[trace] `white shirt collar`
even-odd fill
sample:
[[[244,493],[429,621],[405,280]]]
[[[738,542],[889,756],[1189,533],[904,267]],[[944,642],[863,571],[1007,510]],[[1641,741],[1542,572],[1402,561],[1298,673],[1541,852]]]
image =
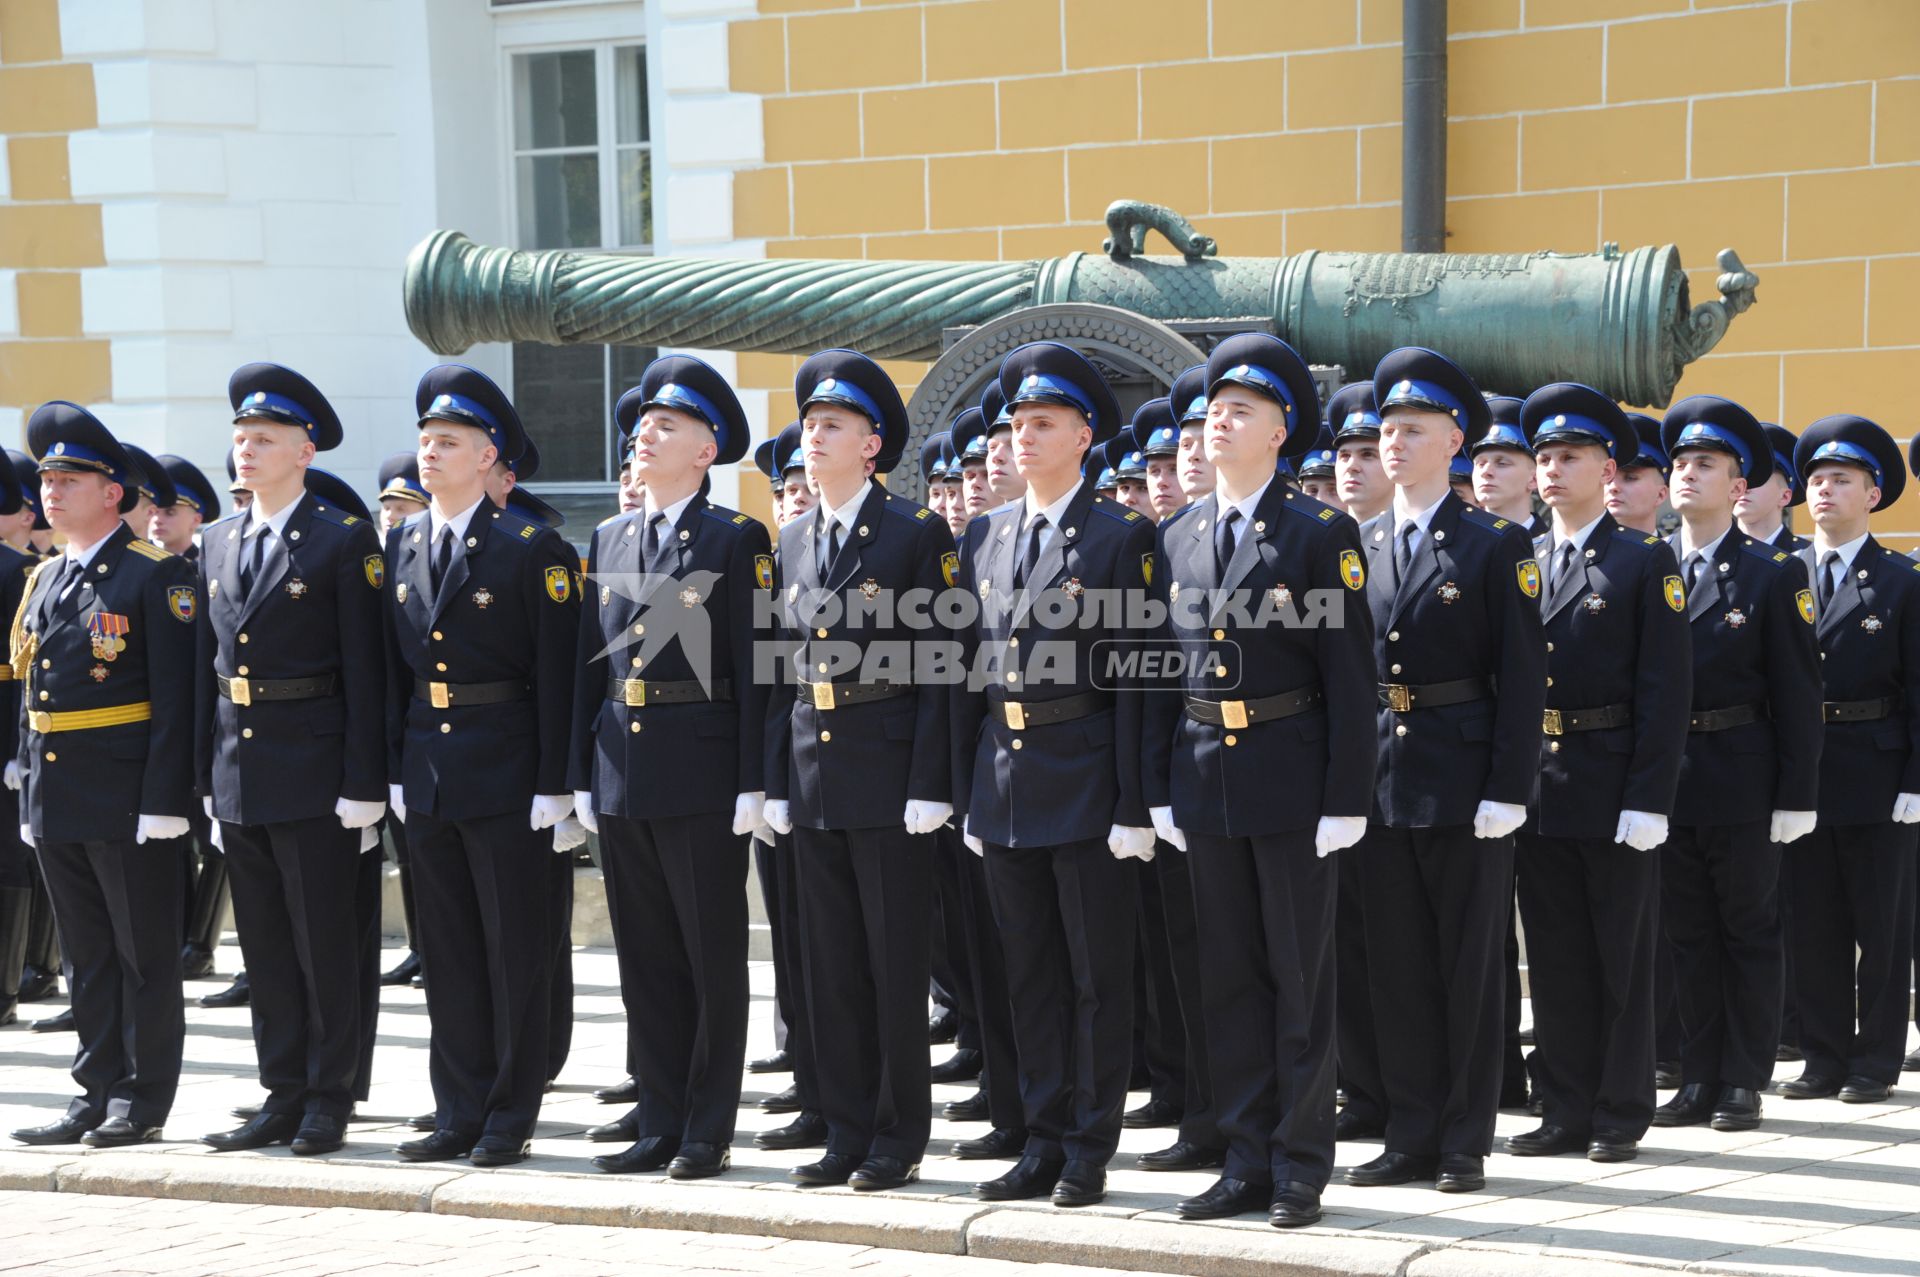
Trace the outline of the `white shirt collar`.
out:
[[[857,491],[855,496],[842,507],[833,508],[822,495],[817,500],[816,508],[817,528],[826,529],[831,522],[838,522],[842,530],[841,540],[843,544],[848,540],[853,531],[856,518],[871,489],[871,484],[863,484]]]
[[[656,508],[650,497],[646,500],[643,524],[651,522],[656,515],[665,515],[665,527],[672,528],[677,526],[685,510],[698,490],[664,508]]]
[[[1719,547],[1735,529],[1731,526],[1708,544],[1688,549],[1686,543],[1686,529],[1684,523],[1679,533],[1682,563],[1693,554],[1697,553],[1706,561],[1716,560]]]
[[[1839,553],[1842,571],[1850,570],[1870,534],[1864,533],[1858,537],[1840,545],[1829,547],[1828,551],[1818,551],[1816,555],[1816,568],[1824,559],[1827,552]]]
[[[1402,513],[1398,492],[1391,507],[1394,517],[1394,532],[1397,537],[1403,525],[1408,522],[1414,523],[1422,535],[1426,533],[1432,519],[1438,508],[1452,492],[1450,491],[1425,509],[1409,516]]]
[[[437,544],[443,528],[451,526],[456,540],[464,540],[472,518],[479,505],[485,498],[484,494],[466,509],[448,518],[443,518],[436,507],[430,506],[429,511],[431,541]]]
[[[1564,540],[1561,544],[1571,544],[1575,551],[1583,549],[1600,521],[1605,517],[1604,507],[1602,514],[1581,528],[1577,529]],[[1554,552],[1558,553],[1557,545]]]
[[[1038,509],[1034,505],[1035,498],[1030,488],[1024,498],[1023,529],[1031,527],[1036,516],[1044,515],[1050,528],[1059,527],[1067,509],[1085,482],[1082,477],[1064,495],[1048,506]]]
[[[286,526],[295,511],[306,498],[304,491],[298,498],[268,518],[263,518],[258,503],[250,504],[246,527],[243,531],[243,539],[254,537],[263,526],[270,529],[276,537],[284,539]]]
[[[113,532],[109,531],[107,535],[87,546],[81,548],[71,541],[65,546],[64,555],[83,569],[89,566],[107,541],[112,538]]]
[[[1236,511],[1240,514],[1242,526],[1251,527],[1255,520],[1255,512],[1265,493],[1274,481],[1271,477],[1247,498],[1231,506],[1227,506],[1222,502],[1219,511],[1219,517],[1224,518],[1229,511]],[[1218,489],[1216,489],[1216,501],[1220,500]]]

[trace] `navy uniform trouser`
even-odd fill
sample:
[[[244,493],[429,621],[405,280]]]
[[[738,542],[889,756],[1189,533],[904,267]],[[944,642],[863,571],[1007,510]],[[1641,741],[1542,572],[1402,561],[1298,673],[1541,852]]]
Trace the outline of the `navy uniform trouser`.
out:
[[[1766,1088],[1773,1074],[1783,1002],[1783,961],[1778,896],[1781,844],[1770,841],[1768,819],[1718,826],[1675,826],[1660,850],[1662,924],[1674,950],[1683,1037],[1681,1055],[1683,1084],[1721,1085],[1756,1090]]]

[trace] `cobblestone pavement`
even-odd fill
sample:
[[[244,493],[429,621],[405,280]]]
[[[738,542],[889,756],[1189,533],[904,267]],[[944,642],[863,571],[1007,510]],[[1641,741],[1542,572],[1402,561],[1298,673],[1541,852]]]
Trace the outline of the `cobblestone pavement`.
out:
[[[422,1216],[522,1214],[522,1220],[451,1219],[455,1233],[551,1219],[650,1226],[644,1239],[630,1228],[594,1231],[595,1245],[619,1247],[623,1259],[657,1243],[689,1272],[741,1254],[737,1233],[795,1236],[792,1268],[818,1244],[847,1242],[1155,1271],[1243,1272],[1287,1262],[1297,1271],[1380,1271],[1416,1277],[1454,1272],[1568,1272],[1578,1259],[1722,1272],[1920,1274],[1920,1074],[1887,1105],[1768,1099],[1762,1129],[1733,1135],[1697,1128],[1652,1131],[1637,1162],[1605,1167],[1576,1158],[1489,1158],[1485,1192],[1449,1197],[1425,1188],[1329,1189],[1322,1226],[1282,1236],[1254,1217],[1206,1226],[1174,1222],[1172,1202],[1209,1185],[1210,1174],[1158,1175],[1134,1169],[1133,1156],[1172,1141],[1170,1130],[1125,1131],[1105,1204],[1079,1213],[1026,1203],[988,1209],[967,1190],[1005,1165],[952,1160],[949,1145],[984,1128],[942,1121],[937,1105],[970,1093],[971,1086],[935,1087],[934,1135],[922,1182],[896,1195],[792,1188],[784,1172],[817,1153],[775,1154],[751,1147],[754,1132],[787,1120],[762,1114],[753,1102],[788,1083],[786,1075],[748,1076],[730,1174],[690,1186],[596,1174],[583,1130],[620,1114],[589,1094],[625,1075],[624,1023],[611,951],[576,952],[577,1022],[572,1055],[544,1109],[531,1162],[499,1172],[445,1164],[431,1180],[412,1181],[390,1153],[408,1116],[428,1109],[425,995],[410,989],[385,989],[375,1087],[343,1155],[310,1161],[286,1153],[212,1154],[196,1137],[236,1125],[229,1108],[258,1099],[247,1012],[188,1008],[187,1068],[165,1143],[122,1152],[23,1149],[0,1139],[0,1185],[78,1190],[0,1206],[0,1274],[14,1271],[21,1219],[48,1223],[100,1205],[85,1193],[134,1194],[104,1205],[109,1214],[141,1196],[292,1202],[308,1220],[334,1180],[353,1186],[330,1199],[388,1206],[371,1185],[390,1184],[398,1216],[355,1212],[352,1235],[404,1240],[412,1229],[443,1226]],[[71,1035],[0,1031],[0,1131],[53,1117],[70,1096]],[[756,962],[750,1053],[771,1050],[771,971]],[[109,1271],[114,1255],[33,1259],[75,1271]],[[850,1249],[834,1266],[895,1263],[885,1251]],[[1341,1146],[1341,1169],[1376,1155],[1377,1140]],[[201,1211],[196,1203],[139,1206],[140,1219]],[[263,1275],[345,1271],[260,1260]],[[1534,1118],[1503,1112],[1500,1136],[1530,1128]],[[144,1185],[118,1168],[158,1168],[171,1168]],[[224,986],[225,977],[188,985],[189,998]],[[21,1009],[42,1017],[65,1005],[54,1000]],[[911,1270],[931,1272],[935,1256],[914,1255]],[[658,1230],[691,1226],[711,1230],[695,1238]],[[231,972],[238,949],[226,945],[219,962]],[[462,1266],[461,1277],[514,1270]]]

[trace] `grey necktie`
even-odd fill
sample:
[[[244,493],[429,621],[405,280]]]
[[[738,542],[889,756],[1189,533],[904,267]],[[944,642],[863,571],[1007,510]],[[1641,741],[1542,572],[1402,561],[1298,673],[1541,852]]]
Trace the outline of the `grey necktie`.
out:
[[[654,566],[659,556],[661,547],[661,531],[665,521],[665,512],[657,512],[648,519],[643,540],[643,569],[650,573],[654,571]]]
[[[1418,524],[1410,519],[1400,527],[1396,535],[1394,559],[1396,575],[1396,581],[1404,581],[1409,574],[1413,547],[1413,539],[1418,529]]]
[[[1824,611],[1831,603],[1838,586],[1840,563],[1840,557],[1837,551],[1828,550],[1821,558],[1818,586],[1818,600],[1820,609]]]
[[[242,602],[250,597],[251,591],[261,572],[266,543],[272,534],[270,526],[262,525],[251,538],[243,559],[240,578]]]
[[[1556,553],[1556,559],[1553,571],[1553,579],[1550,583],[1550,591],[1557,592],[1562,588],[1564,581],[1570,577],[1573,567],[1574,547],[1572,541],[1564,541]]]

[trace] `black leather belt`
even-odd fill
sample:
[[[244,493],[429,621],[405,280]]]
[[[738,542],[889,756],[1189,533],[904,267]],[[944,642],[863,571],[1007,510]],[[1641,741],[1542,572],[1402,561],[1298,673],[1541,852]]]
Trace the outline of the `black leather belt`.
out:
[[[732,690],[730,680],[714,680],[704,687],[698,680],[667,681],[609,678],[606,693],[608,699],[634,707],[664,704],[731,701]]]
[[[908,684],[861,684],[811,683],[802,681],[798,685],[800,699],[810,704],[817,710],[825,711],[860,703],[883,700],[906,694],[912,687]]]
[[[1890,716],[1895,708],[1895,697],[1885,697],[1872,700],[1845,702],[1823,702],[1823,720],[1828,723],[1850,723],[1882,720]]]
[[[1545,709],[1543,717],[1543,732],[1551,737],[1568,733],[1599,730],[1628,726],[1633,723],[1633,707],[1630,703],[1579,709]]]
[[[482,683],[444,683],[415,679],[414,697],[428,701],[435,709],[445,709],[454,706],[473,706],[511,702],[528,698],[530,694],[530,687],[523,681],[506,681]]]
[[[1689,731],[1697,733],[1721,731],[1757,722],[1769,716],[1763,704],[1749,704],[1714,710],[1693,710],[1689,720]]]
[[[1305,712],[1322,704],[1325,698],[1321,685],[1313,685],[1266,697],[1243,700],[1210,700],[1188,696],[1185,701],[1185,713],[1196,722],[1240,730],[1256,722],[1277,721]]]
[[[1485,678],[1469,678],[1424,685],[1378,684],[1379,705],[1395,712],[1405,712],[1417,708],[1436,708],[1488,699],[1492,694],[1491,684]]]
[[[246,707],[258,702],[291,701],[317,698],[332,695],[337,685],[337,676],[330,674],[325,676],[305,679],[265,680],[237,677],[216,676],[220,694],[237,706]]]
[[[989,711],[994,719],[1014,731],[1077,720],[1107,708],[1113,703],[1109,694],[1101,690],[1043,700],[989,700]]]

